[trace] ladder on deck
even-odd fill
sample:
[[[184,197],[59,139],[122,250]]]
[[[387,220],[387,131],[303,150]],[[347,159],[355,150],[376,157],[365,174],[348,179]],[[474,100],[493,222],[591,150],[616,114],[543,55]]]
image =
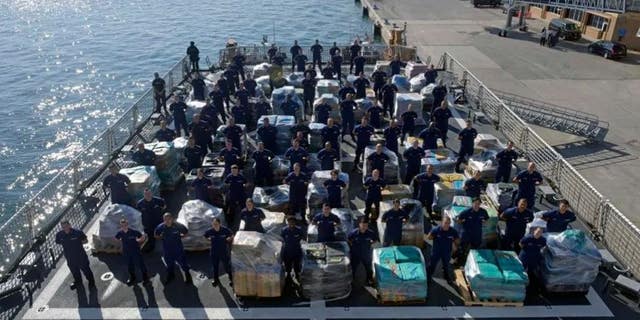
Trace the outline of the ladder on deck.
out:
[[[538,126],[563,132],[583,137],[590,141],[603,141],[608,131],[609,126],[608,122],[599,120],[598,116],[580,111],[547,103],[542,101],[532,99],[492,89],[495,94],[520,117],[527,122]]]

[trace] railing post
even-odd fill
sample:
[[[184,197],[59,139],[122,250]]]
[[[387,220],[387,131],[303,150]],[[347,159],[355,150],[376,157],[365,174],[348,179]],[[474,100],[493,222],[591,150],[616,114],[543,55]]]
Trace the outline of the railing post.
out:
[[[167,75],[167,87],[165,88],[166,92],[171,92],[173,87],[174,87],[173,82],[173,70],[170,70]]]
[[[114,150],[113,131],[113,130],[110,126],[105,133],[106,138],[107,142],[107,147],[108,157],[111,157]]]
[[[476,108],[480,110],[482,110],[482,100],[484,92],[484,86],[479,84],[478,91],[476,98]],[[467,71],[464,71],[463,74],[463,79],[467,72]]]
[[[26,216],[28,225],[29,237],[28,242],[28,246],[31,247],[35,238],[36,238],[36,234],[34,222],[35,214],[35,210],[32,203],[30,201],[27,205],[25,212],[26,212]]]
[[[139,110],[138,104],[134,104],[133,108],[132,109],[132,126],[130,132],[130,137],[136,134],[138,124]]]
[[[74,159],[71,163],[72,173],[72,182],[74,190],[76,193],[80,191],[81,187],[81,180],[79,168],[80,164],[80,162],[78,159]]]
[[[528,149],[528,144],[529,140],[528,139],[529,133],[529,129],[527,126],[523,131],[520,138],[519,144],[525,154],[528,154],[529,150]]]

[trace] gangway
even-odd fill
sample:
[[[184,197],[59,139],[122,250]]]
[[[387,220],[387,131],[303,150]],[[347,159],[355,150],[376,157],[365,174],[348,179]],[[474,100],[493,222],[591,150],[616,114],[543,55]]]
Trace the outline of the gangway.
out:
[[[538,126],[563,132],[583,137],[591,141],[603,141],[608,131],[609,123],[601,120],[595,115],[529,98],[493,89],[491,89],[496,95],[520,117],[525,121]]]

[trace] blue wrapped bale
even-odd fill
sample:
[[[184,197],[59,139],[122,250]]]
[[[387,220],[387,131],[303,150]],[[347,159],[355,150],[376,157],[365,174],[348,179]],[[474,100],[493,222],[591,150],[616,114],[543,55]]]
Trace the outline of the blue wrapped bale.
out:
[[[476,298],[482,301],[488,300],[521,302],[524,301],[528,281],[528,277],[516,254],[510,251],[476,250],[471,250],[467,258],[464,270],[468,282]]]
[[[426,300],[427,294],[427,283],[424,259],[419,249],[413,246],[391,246],[393,247],[376,248],[373,252],[373,261],[379,302],[386,303],[418,302]]]

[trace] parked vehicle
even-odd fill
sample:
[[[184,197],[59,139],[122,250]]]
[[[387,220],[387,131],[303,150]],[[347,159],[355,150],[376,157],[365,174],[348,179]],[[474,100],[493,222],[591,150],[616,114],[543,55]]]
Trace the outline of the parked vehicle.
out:
[[[600,40],[592,43],[588,47],[588,51],[592,53],[598,54],[602,56],[606,59],[614,59],[624,57],[626,57],[627,53],[627,49],[625,45],[617,42],[604,40]]]
[[[573,22],[566,19],[552,19],[549,24],[548,27],[549,30],[553,30],[559,32],[560,38],[567,40],[577,40],[581,39],[581,31],[577,24]]]
[[[490,6],[494,7],[494,8],[499,6],[502,4],[502,0],[472,0],[472,3],[474,7],[485,6]]]

